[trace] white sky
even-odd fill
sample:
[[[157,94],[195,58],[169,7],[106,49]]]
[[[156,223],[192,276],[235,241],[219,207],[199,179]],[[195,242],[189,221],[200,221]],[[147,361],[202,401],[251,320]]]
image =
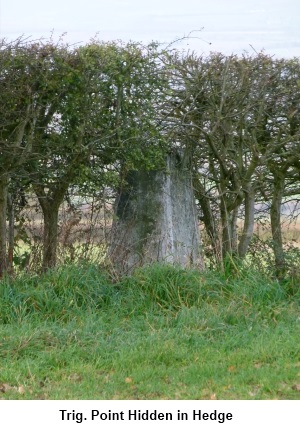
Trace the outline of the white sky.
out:
[[[15,39],[22,35],[37,38],[42,36],[49,38],[53,29],[55,38],[67,31],[66,40],[73,43],[85,43],[98,33],[98,38],[105,41],[120,39],[124,41],[131,40],[145,42],[156,41],[168,43],[184,36],[195,30],[204,29],[200,32],[191,33],[197,38],[188,41],[183,41],[174,45],[179,48],[195,50],[199,53],[222,52],[226,54],[247,52],[252,53],[263,49],[268,54],[280,57],[300,57],[300,0],[132,0],[0,0],[0,38]]]

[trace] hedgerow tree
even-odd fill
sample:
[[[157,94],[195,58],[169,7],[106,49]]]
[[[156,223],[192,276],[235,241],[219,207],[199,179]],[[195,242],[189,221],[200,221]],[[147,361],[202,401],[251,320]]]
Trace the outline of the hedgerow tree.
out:
[[[4,166],[13,181],[16,177],[19,181],[31,185],[36,192],[43,211],[44,219],[44,250],[43,268],[55,265],[55,256],[58,209],[67,188],[74,175],[74,164],[66,168],[65,160],[61,163],[63,154],[68,153],[70,158],[72,151],[70,141],[60,126],[61,114],[71,110],[72,94],[76,94],[79,99],[77,78],[80,82],[81,77],[79,73],[78,62],[67,46],[45,43],[41,41],[20,43],[16,45],[5,47],[2,52],[9,60],[9,70],[6,65],[1,69],[7,80],[11,79],[13,87],[16,92],[17,101],[12,99],[13,106],[9,113],[10,128],[3,124],[2,143],[7,162]],[[3,79],[8,98],[10,93],[14,94]],[[76,151],[74,157],[79,157]]]
[[[289,64],[284,60],[278,61],[263,55],[239,58],[234,56],[228,57],[219,54],[204,58],[189,55],[185,57],[172,56],[170,60],[174,64],[173,85],[174,96],[170,99],[171,105],[170,116],[176,141],[192,155],[193,161],[195,191],[203,216],[203,220],[214,251],[219,260],[224,259],[227,254],[245,256],[253,233],[255,204],[270,198],[270,189],[272,189],[271,219],[273,238],[276,265],[278,266],[282,247],[279,237],[281,233],[279,228],[281,199],[285,191],[283,185],[286,177],[287,169],[291,169],[290,161],[295,159],[295,146],[299,147],[298,138],[287,130],[283,133],[283,124],[291,130],[290,120],[284,118],[290,117],[290,105],[298,92],[287,82],[291,80],[291,73],[283,70]],[[239,238],[236,231],[237,217],[242,209],[244,216],[244,228]],[[272,176],[273,186],[268,180],[271,174],[271,167],[276,159],[279,163]],[[293,109],[293,131],[298,120],[298,112]],[[218,230],[218,219],[221,227],[221,239]],[[278,193],[272,187],[278,184]],[[294,82],[298,79],[294,72]],[[283,162],[283,155],[287,163]]]
[[[175,82],[174,90],[177,97],[171,101],[176,104],[173,114],[175,123],[176,137],[185,147],[190,152],[193,159],[194,179],[196,195],[203,213],[203,220],[212,243],[215,254],[219,259],[228,253],[237,252],[236,221],[238,210],[246,195],[253,194],[251,182],[258,160],[251,150],[251,139],[247,139],[246,133],[241,134],[245,127],[246,117],[250,115],[251,77],[250,69],[246,61],[242,62],[235,57],[225,57],[221,55],[214,55],[205,59],[192,56],[177,59],[174,77]],[[218,233],[218,229],[211,205],[212,199],[218,202],[219,212],[222,234],[221,241]],[[249,235],[245,231],[244,242]]]
[[[299,187],[300,167],[299,169],[300,132],[299,101],[300,103],[299,88],[300,77],[299,68],[299,61],[295,59],[293,60],[274,60],[272,64],[272,74],[269,80],[266,114],[266,118],[264,126],[265,136],[263,144],[264,157],[270,174],[269,180],[270,184],[270,215],[272,234],[272,242],[274,254],[276,272],[279,277],[283,277],[286,271],[286,266],[283,245],[281,225],[281,207],[283,202],[286,197],[297,196],[299,193]]]
[[[20,39],[12,43],[8,43],[4,40],[1,41],[0,58],[0,89],[1,93],[0,104],[1,119],[0,128],[0,154],[1,158],[0,169],[0,277],[7,268],[6,242],[6,215],[9,184],[34,154],[33,147],[34,132],[41,110],[45,109],[45,87],[43,83],[45,79],[45,71],[37,67],[37,57],[39,49],[37,43],[27,44]]]

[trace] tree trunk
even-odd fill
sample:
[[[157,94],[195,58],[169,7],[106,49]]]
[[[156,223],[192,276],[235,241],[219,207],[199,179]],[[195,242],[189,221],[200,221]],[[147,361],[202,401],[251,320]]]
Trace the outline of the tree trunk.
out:
[[[210,198],[206,194],[205,189],[199,178],[194,178],[194,184],[196,196],[199,202],[203,215],[203,222],[207,233],[210,239],[213,254],[215,257],[217,262],[221,263],[222,259],[221,250],[220,240],[219,235],[216,224],[215,216],[212,211]]]
[[[231,255],[232,253],[231,239],[230,224],[229,214],[228,214],[226,202],[223,195],[221,195],[220,204],[220,216],[221,220],[222,236],[222,255],[223,261],[227,254]]]
[[[58,228],[58,217],[59,209],[62,203],[70,182],[66,180],[62,180],[59,184],[47,193],[46,194],[44,186],[34,185],[34,189],[42,209],[44,222],[43,241],[43,252],[42,271],[47,271],[47,269],[55,267],[57,258]]]
[[[54,204],[50,201],[43,201],[42,204],[40,199],[40,203],[42,208],[44,221],[43,242],[43,252],[42,271],[46,271],[47,269],[55,267],[56,263],[57,242],[58,238],[58,218],[59,204]]]
[[[255,198],[255,194],[252,186],[249,184],[245,193],[245,217],[244,222],[243,231],[240,237],[238,248],[238,254],[240,258],[244,258],[246,255],[251,239],[253,235],[254,227],[254,218]]]
[[[0,279],[5,272],[7,268],[6,243],[6,226],[7,206],[8,182],[8,178],[6,174],[5,174],[0,177]]]
[[[271,225],[273,244],[274,255],[275,261],[275,268],[278,279],[284,276],[286,269],[282,238],[281,221],[281,207],[284,190],[285,180],[285,174],[279,170],[278,172],[274,173],[274,181],[273,194],[270,211]]]
[[[15,227],[15,214],[13,200],[11,194],[8,194],[7,199],[7,208],[9,225],[8,226],[8,255],[7,268],[9,273],[13,275],[13,261],[14,249],[15,237],[14,233]]]
[[[232,254],[237,255],[238,250],[237,225],[237,220],[238,216],[239,206],[236,206],[231,212],[229,218],[229,228],[231,244],[231,250]]]
[[[203,260],[200,254],[200,241],[197,217],[190,172],[178,154],[174,154],[167,157],[167,171],[133,171],[128,174],[127,187],[120,191],[116,204],[116,220],[113,225],[111,242],[109,254],[112,263],[116,271],[121,274],[132,272],[134,268],[157,261],[184,266],[196,266],[203,269]]]

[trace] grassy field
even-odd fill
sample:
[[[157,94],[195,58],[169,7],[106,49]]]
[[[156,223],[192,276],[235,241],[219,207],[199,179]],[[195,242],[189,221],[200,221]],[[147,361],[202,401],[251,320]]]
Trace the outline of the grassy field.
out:
[[[241,269],[232,274],[206,273],[163,266],[156,266],[138,271],[133,276],[114,283],[96,265],[65,266],[41,276],[21,276],[15,280],[7,279],[0,282],[0,399],[300,399],[300,293],[293,282],[279,283],[260,274]]]

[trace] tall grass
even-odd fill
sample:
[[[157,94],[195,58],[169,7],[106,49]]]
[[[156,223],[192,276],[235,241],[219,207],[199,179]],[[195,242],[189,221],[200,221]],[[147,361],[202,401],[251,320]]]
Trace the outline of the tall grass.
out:
[[[299,291],[294,289],[292,295],[290,286],[239,266],[233,272],[213,272],[201,273],[196,270],[185,270],[178,267],[155,265],[141,269],[116,283],[99,266],[88,264],[77,266],[64,266],[40,276],[23,275],[16,279],[7,278],[0,281],[0,385],[10,388],[0,390],[0,398],[66,398],[70,399],[107,398],[177,398],[181,399],[206,398],[298,398],[300,351]]]
[[[108,276],[101,271],[94,265],[82,265],[80,266],[64,266],[46,273],[40,276],[36,275],[22,275],[16,279],[13,279],[8,277],[0,282],[0,322],[4,323],[21,322],[27,318],[41,318],[51,320],[66,321],[78,314],[88,310],[96,311],[109,302],[113,294],[113,290],[108,280]]]

